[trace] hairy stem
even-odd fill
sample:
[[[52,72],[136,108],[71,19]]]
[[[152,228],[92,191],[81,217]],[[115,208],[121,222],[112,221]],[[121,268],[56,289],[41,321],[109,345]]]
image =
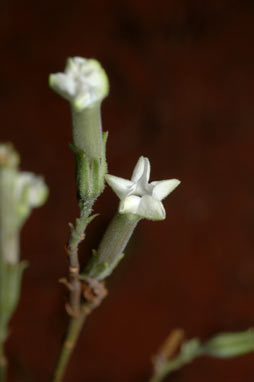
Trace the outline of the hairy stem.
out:
[[[71,316],[77,317],[80,313],[81,291],[81,284],[79,279],[80,269],[78,253],[78,247],[79,245],[85,237],[85,230],[90,220],[89,216],[92,210],[94,199],[86,201],[83,205],[81,211],[81,215],[80,219],[77,219],[75,226],[71,226],[71,231],[69,239],[67,245],[67,251],[69,259],[69,279],[70,301],[67,309]]]

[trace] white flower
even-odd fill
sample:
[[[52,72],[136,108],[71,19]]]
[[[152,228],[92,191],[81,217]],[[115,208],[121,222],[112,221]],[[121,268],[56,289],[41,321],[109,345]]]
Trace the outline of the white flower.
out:
[[[17,176],[15,186],[15,197],[17,205],[17,211],[19,223],[21,226],[30,214],[33,208],[42,206],[45,202],[48,196],[48,188],[45,183],[42,177],[34,175],[33,173],[27,172],[20,172]]]
[[[87,59],[79,57],[75,57],[67,59],[67,64],[64,73],[51,74],[49,78],[49,84],[54,90],[66,99],[71,102],[74,108],[80,111],[94,103],[103,99],[108,94],[109,86],[107,76],[104,70],[96,59]]]
[[[141,156],[138,161],[135,167],[131,180],[128,180],[111,175],[106,175],[106,180],[107,182],[120,199],[119,212],[123,214],[131,213],[150,220],[163,220],[166,216],[165,210],[161,201],[169,195],[180,183],[180,181],[176,179],[156,181],[148,183],[150,175],[150,163],[148,158]]]
[[[17,199],[24,199],[25,195],[26,204],[32,208],[39,207],[44,204],[47,198],[48,194],[48,189],[42,177],[41,176],[37,176],[32,173],[28,172],[19,172],[16,182],[16,195]]]

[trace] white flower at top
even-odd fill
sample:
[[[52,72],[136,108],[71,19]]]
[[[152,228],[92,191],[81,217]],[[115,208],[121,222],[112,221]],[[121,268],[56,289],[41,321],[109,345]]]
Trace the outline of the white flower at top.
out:
[[[52,88],[64,98],[71,102],[71,103],[76,110],[80,111],[90,106],[94,103],[101,100],[107,96],[109,88],[108,79],[106,73],[97,60],[93,59],[87,59],[79,57],[68,58],[64,73],[51,74],[49,78],[49,83]]]
[[[150,173],[150,163],[148,158],[141,156],[136,165],[130,181],[122,178],[111,175],[106,175],[106,181],[120,199],[119,212],[123,214],[133,214],[151,220],[163,220],[166,216],[165,210],[161,201],[165,198],[180,184],[179,180],[175,179],[156,181],[149,183]]]

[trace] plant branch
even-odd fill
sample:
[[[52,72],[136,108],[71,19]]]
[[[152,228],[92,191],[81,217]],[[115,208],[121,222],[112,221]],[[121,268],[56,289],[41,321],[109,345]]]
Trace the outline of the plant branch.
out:
[[[82,291],[85,298],[86,302],[81,304],[80,312],[79,316],[71,319],[69,327],[56,368],[55,374],[52,382],[62,382],[64,374],[70,358],[77,342],[81,330],[87,318],[92,312],[96,308],[100,305],[102,301],[107,295],[107,291],[105,287],[103,282],[99,282],[94,279],[89,278],[84,282],[82,284]]]
[[[69,281],[64,283],[68,284],[67,285],[70,292],[70,297],[69,304],[66,305],[67,312],[74,317],[78,317],[80,313],[81,293],[81,284],[79,276],[80,272],[80,267],[78,253],[78,248],[80,243],[84,240],[85,236],[85,232],[86,228],[89,223],[95,216],[89,217],[95,199],[91,199],[83,203],[83,207],[81,210],[81,217],[76,220],[75,227],[70,223],[71,230],[69,239],[66,248],[69,260]]]
[[[189,363],[193,361],[196,358],[203,355],[210,356],[223,359],[227,358],[231,358],[252,352],[254,351],[254,329],[249,329],[242,332],[238,332],[220,333],[203,343],[201,343],[199,339],[195,338],[187,341],[183,341],[184,337],[183,330],[177,329],[169,336],[160,350],[153,360],[154,366],[154,372],[152,377],[149,382],[159,382],[163,381],[165,377]]]
[[[70,322],[68,330],[68,333],[64,342],[60,356],[56,367],[56,371],[53,380],[54,382],[58,382],[62,381],[68,361],[72,353],[77,341],[79,334],[88,315],[86,310],[84,306],[83,305],[80,311],[80,315],[76,318],[73,317]]]
[[[121,257],[122,252],[127,244],[130,237],[140,218],[134,216],[117,214],[112,220],[105,233],[99,246],[99,249],[90,265],[88,264],[87,269],[81,278],[77,277],[75,281],[79,282],[79,289],[75,290],[71,290],[71,297],[75,298],[78,296],[81,302],[83,297],[85,302],[80,305],[78,314],[73,315],[73,308],[70,312],[72,317],[66,338],[57,364],[53,382],[61,382],[71,355],[74,348],[83,325],[86,320],[87,316],[91,314],[93,310],[99,306],[108,293],[104,285],[104,281],[100,281],[109,275],[117,264]],[[77,253],[78,245],[81,239],[79,240],[82,230],[78,230],[84,226],[78,224],[72,230],[70,252],[69,256],[72,261],[71,265],[79,267]],[[73,285],[70,280],[69,289]]]
[[[3,344],[0,344],[0,382],[4,382],[6,380],[7,368],[7,361],[5,357],[4,351]]]

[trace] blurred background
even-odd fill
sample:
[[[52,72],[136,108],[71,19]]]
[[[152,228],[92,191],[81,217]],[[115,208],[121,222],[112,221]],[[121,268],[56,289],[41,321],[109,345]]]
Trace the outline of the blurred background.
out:
[[[34,212],[22,233],[22,258],[27,259],[31,265],[25,272],[21,300],[12,324],[7,350],[10,361],[9,381],[49,381],[67,323],[64,307],[67,297],[64,287],[57,280],[67,274],[67,261],[64,248],[69,232],[67,223],[74,220],[78,213],[75,197],[73,156],[68,144],[71,140],[71,118],[68,104],[48,88],[48,74],[63,70],[67,56],[94,57],[101,61],[109,76],[111,88],[110,95],[103,105],[103,128],[109,131],[108,160],[110,173],[129,178],[139,155],[149,156],[152,166],[151,180],[179,177],[183,184],[164,202],[168,218],[163,222],[141,221],[122,262],[108,282],[109,296],[88,320],[66,374],[66,381],[117,382],[147,382],[151,371],[151,358],[171,330],[183,327],[187,338],[198,337],[204,340],[218,332],[244,330],[254,325],[254,132],[253,89],[254,1],[201,0],[135,1],[102,0],[98,1],[20,1],[0,0],[1,61],[0,67],[1,141],[12,141],[22,156],[21,169],[43,174],[50,188],[50,197],[46,206]],[[254,381],[253,354],[231,360],[223,361],[203,357],[173,374],[168,380],[175,382]],[[87,238],[80,252],[83,264],[95,247],[119,202],[108,187],[94,208],[101,215],[89,226]]]

